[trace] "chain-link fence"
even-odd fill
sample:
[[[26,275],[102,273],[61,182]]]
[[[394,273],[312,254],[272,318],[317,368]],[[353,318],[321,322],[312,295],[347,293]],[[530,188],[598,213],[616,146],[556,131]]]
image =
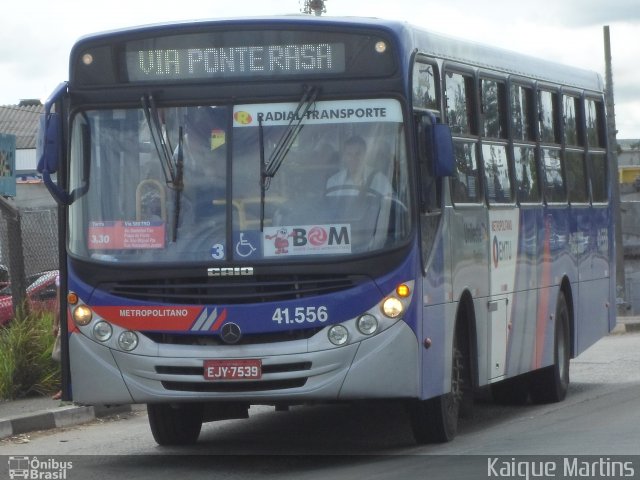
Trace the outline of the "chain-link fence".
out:
[[[58,212],[56,207],[36,209],[19,209],[0,198],[0,288],[5,287],[10,283],[10,292],[14,300],[13,305],[22,304],[27,287],[27,278],[39,272],[58,269],[59,254],[58,249]]]

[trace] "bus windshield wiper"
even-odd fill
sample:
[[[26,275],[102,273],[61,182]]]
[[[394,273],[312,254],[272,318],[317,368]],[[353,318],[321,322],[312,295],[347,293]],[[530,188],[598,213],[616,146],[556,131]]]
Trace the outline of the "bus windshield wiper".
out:
[[[183,143],[183,128],[181,125],[178,130],[178,145],[176,155],[176,164],[175,177],[173,183],[176,194],[174,216],[172,241],[175,243],[177,240],[177,235],[179,220],[181,201],[181,193],[183,189],[184,166]]]
[[[265,206],[265,195],[270,185],[271,179],[275,176],[294,142],[303,126],[302,122],[318,95],[318,88],[314,86],[309,87],[304,85],[304,92],[286,129],[277,143],[270,157],[268,162],[265,162],[264,142],[262,116],[258,116],[261,177],[260,185],[261,189],[260,210],[260,231],[264,230]]]
[[[262,177],[262,182],[266,189],[268,189],[270,179],[274,177],[282,164],[284,159],[287,155],[291,146],[297,137],[303,126],[302,123],[307,113],[316,99],[318,94],[318,88],[313,86],[304,86],[304,92],[288,125],[270,156],[269,160],[265,165],[263,162]]]
[[[154,145],[160,161],[166,184],[171,187],[178,189],[182,187],[178,181],[176,167],[173,162],[171,145],[163,132],[159,114],[154,99],[152,95],[143,95],[141,99],[142,105],[146,120],[150,133],[151,139]]]
[[[175,203],[172,238],[173,242],[177,242],[177,235],[181,203],[181,195],[183,188],[184,167],[183,144],[183,129],[181,125],[178,130],[178,146],[174,156],[173,150],[168,137],[163,130],[159,113],[154,99],[152,95],[144,95],[141,100],[145,117],[150,133],[151,138],[161,164],[162,170],[167,186],[175,191]]]

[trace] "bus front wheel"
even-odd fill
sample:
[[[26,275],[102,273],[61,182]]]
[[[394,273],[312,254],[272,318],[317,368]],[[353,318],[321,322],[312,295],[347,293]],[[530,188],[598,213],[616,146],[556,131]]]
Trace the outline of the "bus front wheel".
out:
[[[201,429],[203,421],[203,408],[202,404],[187,404],[178,405],[168,404],[148,404],[147,407],[148,418],[153,437],[159,445],[187,445],[194,444],[198,439]]]
[[[447,393],[431,399],[413,401],[410,405],[410,419],[414,437],[419,444],[430,443],[442,443],[451,441],[456,436],[458,427],[458,420],[461,410],[464,406],[463,402],[469,394],[471,380],[460,333],[456,332],[453,348],[451,382],[451,391]]]

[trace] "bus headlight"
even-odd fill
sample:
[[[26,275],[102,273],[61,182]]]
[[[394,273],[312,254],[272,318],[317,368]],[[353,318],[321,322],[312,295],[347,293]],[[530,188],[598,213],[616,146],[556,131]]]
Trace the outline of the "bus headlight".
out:
[[[118,344],[121,349],[125,351],[132,351],[137,347],[138,343],[138,337],[135,332],[129,331],[124,331],[119,335],[118,340]]]
[[[349,336],[347,328],[342,325],[334,325],[329,329],[328,333],[328,337],[330,342],[337,346],[340,346],[346,344]]]
[[[109,340],[112,336],[113,330],[110,324],[104,321],[99,321],[94,325],[93,330],[93,334],[96,339],[101,342],[105,342]]]
[[[377,331],[378,327],[378,320],[373,315],[369,314],[364,314],[358,318],[357,323],[357,328],[362,334],[367,335],[372,335]]]
[[[396,318],[400,316],[403,312],[404,308],[402,302],[398,299],[394,297],[388,297],[384,302],[382,306],[382,311],[387,317],[392,318]]]
[[[92,312],[90,308],[84,305],[78,305],[73,311],[73,318],[76,324],[80,326],[85,326],[89,324],[92,319]]]

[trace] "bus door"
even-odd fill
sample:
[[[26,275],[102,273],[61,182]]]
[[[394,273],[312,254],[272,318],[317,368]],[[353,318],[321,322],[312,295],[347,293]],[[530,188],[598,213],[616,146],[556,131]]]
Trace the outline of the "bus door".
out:
[[[506,373],[507,348],[511,321],[510,316],[516,275],[518,226],[519,218],[518,210],[514,207],[504,209],[490,209],[488,217],[489,243],[489,251],[490,298],[487,305],[488,310],[489,360],[489,379],[498,379],[504,377]]]

